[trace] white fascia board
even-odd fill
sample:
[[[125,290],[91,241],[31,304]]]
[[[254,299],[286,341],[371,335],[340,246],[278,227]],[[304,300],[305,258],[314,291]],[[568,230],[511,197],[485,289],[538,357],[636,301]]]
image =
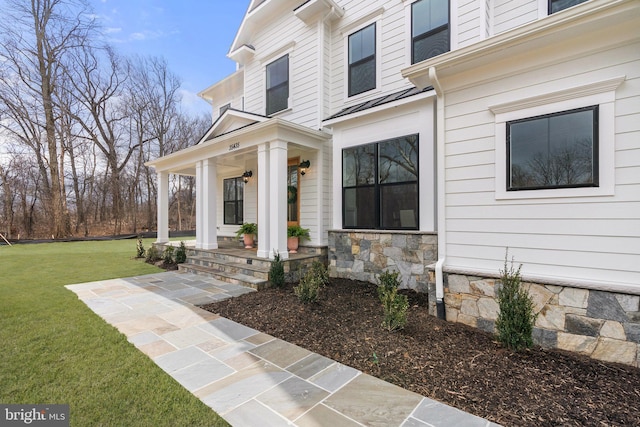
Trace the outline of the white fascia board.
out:
[[[238,91],[242,92],[244,84],[244,69],[239,69],[232,74],[217,82],[198,93],[198,96],[206,100],[215,100],[216,98],[223,97],[227,95]]]
[[[435,90],[430,90],[430,91],[412,96],[402,99],[384,104],[354,113],[349,114],[329,120],[323,121],[323,126],[330,126],[341,123],[386,110],[406,105],[426,99],[435,97],[436,95]]]
[[[451,75],[500,60],[510,55],[515,51],[528,51],[568,36],[574,37],[582,32],[590,32],[604,26],[614,31],[617,23],[640,18],[640,3],[636,0],[591,0],[567,10],[557,13],[460,49],[455,50],[421,62],[406,68],[401,71],[402,76],[408,79],[418,87],[425,87],[431,85],[428,68],[435,67],[441,80]]]

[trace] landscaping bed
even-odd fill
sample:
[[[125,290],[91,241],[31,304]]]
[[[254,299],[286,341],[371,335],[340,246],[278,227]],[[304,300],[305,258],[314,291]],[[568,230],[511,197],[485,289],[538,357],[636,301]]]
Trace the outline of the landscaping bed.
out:
[[[427,295],[402,290],[410,298],[409,322],[403,331],[389,332],[382,328],[382,308],[377,297],[376,286],[369,283],[342,279],[331,279],[329,285],[323,289],[318,303],[306,305],[299,302],[290,285],[247,294],[203,307],[208,310],[405,388],[506,426],[623,426],[637,425],[640,418],[640,369],[623,365],[601,362],[574,354],[537,348],[515,354],[501,347],[492,335],[461,324],[450,323],[428,315]]]

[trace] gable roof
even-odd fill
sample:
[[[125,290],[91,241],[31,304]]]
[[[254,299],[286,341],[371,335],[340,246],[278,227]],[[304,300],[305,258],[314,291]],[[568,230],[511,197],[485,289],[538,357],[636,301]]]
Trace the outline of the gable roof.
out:
[[[268,117],[231,108],[228,108],[211,126],[196,145],[198,145],[223,135],[228,134],[256,123],[263,122],[269,119]]]

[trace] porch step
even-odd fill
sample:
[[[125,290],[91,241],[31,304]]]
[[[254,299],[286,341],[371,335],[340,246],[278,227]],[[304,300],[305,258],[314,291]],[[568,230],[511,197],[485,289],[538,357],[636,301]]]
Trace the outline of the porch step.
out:
[[[179,270],[190,273],[203,275],[217,279],[221,281],[238,285],[249,287],[257,290],[261,290],[269,287],[269,281],[266,279],[257,278],[257,277],[241,273],[235,273],[229,272],[212,267],[189,263],[179,264]]]
[[[217,271],[223,271],[227,273],[234,274],[238,273],[264,280],[268,280],[269,276],[270,264],[267,266],[257,263],[254,264],[253,260],[242,259],[235,257],[231,257],[225,258],[223,257],[199,256],[191,256],[187,258],[187,264],[193,264],[204,267],[210,268]]]

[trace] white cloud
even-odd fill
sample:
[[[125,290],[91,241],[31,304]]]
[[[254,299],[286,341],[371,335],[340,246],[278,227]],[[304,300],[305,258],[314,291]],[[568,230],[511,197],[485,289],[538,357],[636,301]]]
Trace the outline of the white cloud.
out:
[[[122,28],[116,27],[106,27],[104,31],[107,34],[120,33],[122,30]]]
[[[200,115],[204,113],[211,114],[211,106],[205,101],[201,98],[195,93],[184,89],[180,89],[181,103],[182,109],[189,114],[194,115]]]

